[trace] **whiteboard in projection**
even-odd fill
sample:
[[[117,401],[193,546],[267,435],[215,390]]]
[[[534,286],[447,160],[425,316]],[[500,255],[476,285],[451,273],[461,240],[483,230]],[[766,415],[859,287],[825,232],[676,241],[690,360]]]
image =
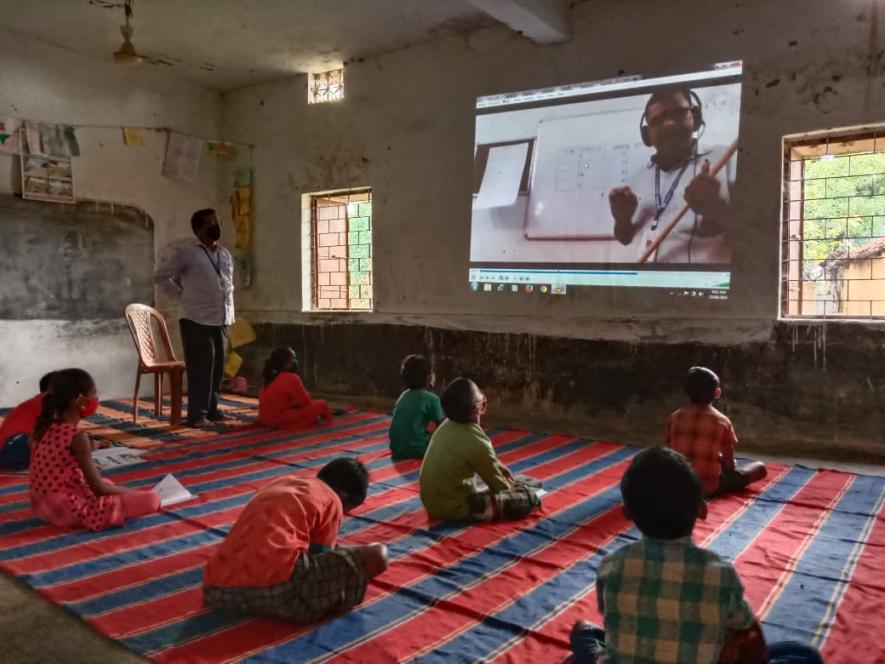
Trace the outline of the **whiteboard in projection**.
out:
[[[640,137],[639,125],[648,95],[639,95],[613,100],[575,104],[573,108],[584,112],[566,117],[547,117],[538,120],[535,155],[532,166],[529,203],[525,224],[525,237],[529,240],[613,240],[613,222],[607,197],[612,188],[628,185],[644,169],[648,169],[653,149],[643,144]],[[730,84],[695,89],[702,103],[704,124],[698,134],[699,146],[731,143],[738,135],[740,84]],[[567,107],[559,106],[560,113]]]
[[[531,192],[525,236],[530,239],[613,239],[613,225],[608,202],[608,193],[612,188],[627,185],[636,171],[648,162],[648,150],[641,142],[593,143],[592,137],[606,134],[599,131],[600,126],[623,117],[619,112],[540,121],[538,129],[536,163],[532,173]]]

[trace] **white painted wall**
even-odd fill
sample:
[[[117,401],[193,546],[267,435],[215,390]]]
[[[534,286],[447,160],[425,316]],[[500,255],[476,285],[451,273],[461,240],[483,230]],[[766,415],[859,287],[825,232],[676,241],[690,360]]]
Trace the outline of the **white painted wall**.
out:
[[[704,0],[595,0],[576,4],[571,11],[571,42],[559,46],[538,46],[503,28],[489,28],[467,37],[448,38],[349,65],[345,74],[346,99],[340,104],[307,106],[304,77],[249,87],[226,96],[223,125],[227,136],[255,143],[256,201],[254,288],[239,297],[240,310],[256,321],[332,321],[403,322],[482,330],[513,331],[590,338],[737,343],[768,336],[778,312],[781,163],[781,138],[784,134],[882,121],[883,69],[884,3],[867,0],[753,0],[737,3],[715,3]],[[735,241],[733,288],[729,302],[676,301],[653,294],[602,289],[555,298],[469,293],[467,285],[475,97],[483,95],[634,74],[652,76],[697,71],[714,63],[742,59],[745,65],[738,195],[744,230]],[[301,195],[307,192],[359,186],[373,187],[376,313],[355,315],[303,314],[299,263]]]
[[[159,126],[197,135],[215,136],[220,128],[221,98],[217,93],[171,79],[168,73],[149,66],[130,68],[96,60],[4,32],[0,36],[0,115],[57,123],[113,126],[77,130],[82,155],[73,161],[76,197],[126,203],[142,208],[154,219],[155,247],[158,254],[169,244],[191,236],[189,220],[194,209],[216,205],[225,217],[225,207],[220,205],[221,164],[205,161],[196,184],[173,181],[161,175],[166,134],[146,131],[144,147],[124,147],[119,126]],[[79,365],[94,375],[102,397],[131,396],[136,364],[135,352],[121,313],[120,321],[62,321],[50,320],[0,321],[0,405],[10,405],[34,393],[39,375],[50,369]],[[14,182],[13,169],[18,167],[10,156],[0,155],[0,191],[10,191]],[[174,303],[160,302],[173,330],[177,327]]]

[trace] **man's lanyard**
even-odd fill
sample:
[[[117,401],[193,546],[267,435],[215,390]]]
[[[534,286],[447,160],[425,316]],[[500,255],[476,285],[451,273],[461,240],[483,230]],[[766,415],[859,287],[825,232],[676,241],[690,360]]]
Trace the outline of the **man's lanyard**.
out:
[[[220,253],[219,253],[217,262],[212,259],[211,256],[205,246],[201,244],[200,245],[214,269],[218,277],[222,279],[222,274],[220,269],[221,257]]]
[[[651,230],[657,230],[658,223],[662,215],[668,207],[683,176],[690,162],[686,161],[681,168],[677,176],[672,183],[664,199],[661,199],[660,184],[660,168],[655,165],[655,199],[656,211],[654,220],[651,226]]]

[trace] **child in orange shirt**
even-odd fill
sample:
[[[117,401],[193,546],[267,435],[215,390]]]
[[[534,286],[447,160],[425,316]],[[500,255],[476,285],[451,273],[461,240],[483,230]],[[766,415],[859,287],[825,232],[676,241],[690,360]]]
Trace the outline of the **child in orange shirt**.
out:
[[[265,383],[259,395],[258,422],[265,426],[290,430],[306,429],[317,425],[320,418],[326,426],[331,423],[333,417],[325,400],[312,400],[297,373],[297,360],[294,351],[287,346],[274,350],[265,364],[263,375]]]
[[[253,615],[303,623],[312,623],[353,608],[363,600],[368,581],[385,570],[388,564],[387,547],[380,542],[356,547],[336,547],[338,532],[344,513],[363,503],[367,494],[368,472],[358,459],[341,457],[326,464],[315,478],[292,474],[278,479],[259,490],[246,506],[207,564],[204,576],[204,601],[213,609],[238,615]]]

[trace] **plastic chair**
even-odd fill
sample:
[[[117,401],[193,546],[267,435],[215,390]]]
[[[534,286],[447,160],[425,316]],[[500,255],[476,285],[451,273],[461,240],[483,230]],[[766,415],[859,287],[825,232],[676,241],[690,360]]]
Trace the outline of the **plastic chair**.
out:
[[[137,351],[139,359],[136,376],[133,400],[133,422],[137,422],[138,414],[138,397],[141,378],[142,374],[154,374],[155,382],[155,415],[158,419],[162,414],[162,391],[164,374],[169,374],[171,381],[171,406],[172,410],[170,420],[172,424],[180,424],[182,393],[182,377],[186,366],[185,362],[176,359],[164,317],[155,309],[147,305],[134,303],[128,305],[125,310],[125,317]],[[160,339],[167,359],[160,359],[152,322],[156,321]]]

